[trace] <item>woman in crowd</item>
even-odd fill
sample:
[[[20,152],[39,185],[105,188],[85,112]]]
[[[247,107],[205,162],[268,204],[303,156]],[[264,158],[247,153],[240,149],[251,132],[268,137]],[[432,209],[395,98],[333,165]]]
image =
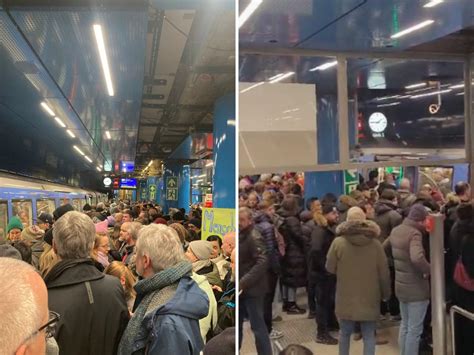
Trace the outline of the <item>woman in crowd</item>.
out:
[[[104,273],[118,278],[122,285],[124,290],[128,308],[131,316],[133,313],[133,307],[136,297],[136,293],[134,287],[136,280],[133,274],[128,267],[121,262],[117,261],[112,261],[105,269]]]

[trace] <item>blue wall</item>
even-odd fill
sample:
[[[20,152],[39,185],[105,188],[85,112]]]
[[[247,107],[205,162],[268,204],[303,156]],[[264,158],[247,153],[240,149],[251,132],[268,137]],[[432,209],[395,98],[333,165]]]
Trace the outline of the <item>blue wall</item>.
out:
[[[304,197],[305,201],[312,197],[317,197],[320,199],[327,193],[332,193],[338,196],[344,193],[343,184],[343,175],[341,171],[330,171],[326,172],[305,172]]]
[[[235,93],[231,93],[217,100],[214,107],[214,126],[213,135],[214,143],[213,152],[214,160],[213,183],[213,206],[217,208],[235,208],[235,193],[236,183],[235,160],[235,122],[236,118],[235,111]]]
[[[169,213],[168,212],[170,208],[184,208],[188,213],[190,202],[190,170],[189,165],[184,165],[170,161],[165,161],[164,165],[163,182],[162,180],[163,187],[160,186],[161,196],[161,204],[165,213]],[[178,201],[171,201],[166,199],[166,184],[168,176],[174,176],[178,177]]]

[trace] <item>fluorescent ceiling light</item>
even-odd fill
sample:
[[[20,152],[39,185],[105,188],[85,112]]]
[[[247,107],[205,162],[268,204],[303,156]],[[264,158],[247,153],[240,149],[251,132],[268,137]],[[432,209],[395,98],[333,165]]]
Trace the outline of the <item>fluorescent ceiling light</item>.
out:
[[[273,84],[283,80],[295,74],[295,72],[289,72],[287,73],[282,75],[271,81],[270,80],[270,84]]]
[[[67,126],[63,123],[63,122],[59,117],[55,116],[54,118],[59,125],[64,128]]]
[[[73,148],[80,154],[84,156],[84,154],[78,147],[74,145]]]
[[[441,94],[448,93],[452,91],[451,89],[446,89],[448,90],[444,90],[432,92],[423,94],[415,95],[414,95],[409,98],[414,99],[424,97],[436,95]]]
[[[280,73],[278,74],[273,76],[268,79],[270,81],[275,79],[283,75],[284,75],[284,73]]]
[[[427,85],[427,83],[423,82],[424,83],[419,83],[413,84],[406,86],[405,85],[405,89],[411,89],[416,88],[423,87]]]
[[[320,70],[321,71],[326,70],[337,65],[337,61],[331,61],[333,62],[329,62],[308,70],[312,72]]]
[[[148,165],[147,168],[151,166],[153,162],[153,160],[151,160]]]
[[[257,9],[261,4],[264,0],[251,0],[251,1],[241,14],[238,19],[238,27],[240,28],[248,19]]]
[[[111,135],[109,131],[105,131],[105,132],[107,139],[111,140],[109,139],[111,139]]]
[[[101,169],[98,165],[96,168],[100,173]]]
[[[192,179],[197,178],[201,178],[206,177],[206,174],[201,174],[203,175],[193,176],[191,177]]]
[[[395,95],[393,96],[389,96],[377,98],[374,100],[379,101],[380,101],[392,99],[398,98],[401,96],[399,95]]]
[[[261,82],[257,83],[247,88],[242,90],[241,92],[240,90],[240,93],[244,93],[253,89],[259,86],[264,84],[266,82]]]
[[[76,137],[73,132],[68,129],[66,131],[71,138],[75,138]]]
[[[86,154],[84,157],[88,162],[92,163],[92,161]]]
[[[462,93],[458,93],[454,96],[461,96],[465,95],[465,92],[460,92]]]
[[[444,0],[433,0],[427,3],[422,7],[426,8],[431,8],[436,6],[444,2]]]
[[[101,25],[94,24],[93,27],[94,31],[99,52],[100,58],[108,92],[109,96],[114,96],[114,93],[108,60],[103,37],[102,29]]]
[[[403,36],[413,32],[430,25],[434,23],[434,20],[426,20],[416,25],[401,31],[391,36],[392,39],[399,38]]]
[[[464,84],[459,84],[457,85],[449,86],[449,89],[455,89],[464,88]]]
[[[208,163],[204,166],[206,167],[210,167],[214,165],[214,162],[212,161]]]
[[[49,114],[52,116],[55,116],[55,114],[53,110],[44,102],[41,102],[41,105],[44,110]]]
[[[376,106],[378,107],[384,107],[395,106],[400,104],[400,102],[392,102],[394,103],[382,104]]]

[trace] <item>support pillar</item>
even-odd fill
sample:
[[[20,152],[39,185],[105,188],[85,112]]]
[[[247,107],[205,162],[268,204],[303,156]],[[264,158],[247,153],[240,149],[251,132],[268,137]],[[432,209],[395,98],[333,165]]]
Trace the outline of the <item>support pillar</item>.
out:
[[[184,208],[189,213],[190,199],[190,170],[189,165],[183,165],[170,161],[165,161],[163,172],[163,184],[161,190],[161,203],[164,213],[168,213],[170,208]],[[167,185],[169,181],[168,177],[176,177],[176,186],[169,187]],[[166,191],[171,189],[176,189],[172,200],[168,198],[172,197]]]
[[[235,191],[237,179],[235,169],[235,93],[231,93],[218,99],[215,104],[214,109],[214,122],[213,137],[214,141],[213,154],[214,165],[213,174],[213,206],[216,208],[235,208]]]

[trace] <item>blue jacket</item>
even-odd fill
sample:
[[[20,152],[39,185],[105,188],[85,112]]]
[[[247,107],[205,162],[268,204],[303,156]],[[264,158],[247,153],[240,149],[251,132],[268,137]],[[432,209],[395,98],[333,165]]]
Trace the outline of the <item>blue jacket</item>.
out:
[[[199,319],[203,318],[208,315],[209,301],[207,296],[190,277],[185,277],[180,280],[175,294],[167,303],[146,315],[143,321],[144,328],[133,345],[134,354],[166,355],[170,354],[191,355],[197,355],[203,350],[204,346],[200,331],[199,323]]]

